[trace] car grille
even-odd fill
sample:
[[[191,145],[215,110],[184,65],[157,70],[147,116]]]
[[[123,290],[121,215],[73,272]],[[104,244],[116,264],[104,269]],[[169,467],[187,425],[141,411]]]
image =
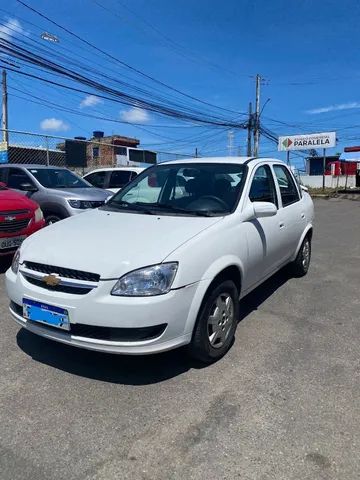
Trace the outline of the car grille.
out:
[[[0,223],[0,232],[13,233],[18,232],[26,228],[27,228],[28,225],[30,221],[29,217],[24,219],[8,221],[10,220],[2,220]]]
[[[69,332],[60,331],[64,335],[75,336],[100,340],[124,342],[147,341],[158,337],[163,334],[167,326],[167,323],[148,327],[130,328],[106,327],[94,326],[82,324],[71,324]],[[11,310],[19,316],[23,317],[23,310],[21,306],[12,301],[11,300],[10,305]],[[31,322],[32,324],[37,325],[46,330],[59,332],[58,328],[42,324],[40,325],[35,322]]]
[[[27,273],[22,272],[23,276],[25,277],[28,282],[39,287],[44,288],[47,290],[52,291],[60,292],[64,293],[80,295],[84,295],[88,293],[93,289],[91,288],[80,288],[76,286],[69,286],[65,285],[51,286],[46,285],[42,280],[36,279],[27,275],[25,274]]]
[[[100,275],[95,273],[91,273],[78,270],[61,267],[43,264],[37,263],[35,262],[25,261],[24,265],[27,269],[42,273],[49,275],[53,273],[65,278],[80,280],[84,281],[97,282],[100,280]]]
[[[80,324],[71,324],[71,335],[101,340],[130,342],[151,340],[160,336],[165,330],[168,324],[162,324],[149,327],[131,328],[103,327]]]
[[[4,211],[0,211],[0,216],[16,215],[20,215],[29,214],[30,212],[29,210],[25,209],[21,210],[16,210],[12,211],[8,210]]]

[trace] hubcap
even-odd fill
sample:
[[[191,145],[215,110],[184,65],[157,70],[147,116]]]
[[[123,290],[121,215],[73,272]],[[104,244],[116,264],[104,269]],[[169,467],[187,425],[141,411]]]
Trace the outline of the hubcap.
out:
[[[302,264],[304,269],[307,270],[309,266],[310,260],[310,244],[308,240],[307,239],[304,243],[302,251]]]
[[[230,331],[234,320],[234,304],[230,294],[224,293],[218,296],[214,302],[210,310],[210,315],[209,315],[207,328],[209,341],[212,347],[217,348],[222,347],[228,337]]]

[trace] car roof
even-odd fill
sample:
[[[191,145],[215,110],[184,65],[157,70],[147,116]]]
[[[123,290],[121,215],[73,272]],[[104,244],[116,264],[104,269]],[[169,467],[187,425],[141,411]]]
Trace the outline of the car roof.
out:
[[[1,168],[8,167],[6,168],[16,167],[14,168],[34,169],[51,169],[49,168],[56,169],[60,169],[69,170],[65,167],[63,167],[52,165],[48,166],[44,165],[32,164],[18,164],[6,163],[8,164],[4,164],[0,165]]]
[[[90,171],[85,174],[86,175],[93,173],[105,171],[124,171],[129,170],[137,172],[141,172],[147,168],[141,167],[124,166],[122,167],[107,167],[95,169]]]
[[[270,162],[274,162],[284,164],[282,160],[266,157],[253,157],[227,156],[222,157],[209,157],[193,158],[177,159],[172,161],[162,162],[161,165],[167,164],[167,165],[171,164],[186,163],[190,164],[195,163],[222,163],[245,164],[255,164],[260,163],[264,161]]]

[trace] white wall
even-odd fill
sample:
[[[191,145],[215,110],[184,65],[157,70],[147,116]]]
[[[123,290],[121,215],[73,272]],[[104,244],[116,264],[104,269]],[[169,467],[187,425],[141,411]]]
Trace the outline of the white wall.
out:
[[[311,176],[307,175],[300,175],[301,183],[308,187],[317,188],[321,188],[322,186],[323,179],[322,175]],[[331,188],[341,187],[345,187],[346,181],[346,175],[338,176],[325,175],[325,186]],[[356,178],[354,175],[350,176],[349,174],[347,181],[347,188],[355,187],[356,183]]]

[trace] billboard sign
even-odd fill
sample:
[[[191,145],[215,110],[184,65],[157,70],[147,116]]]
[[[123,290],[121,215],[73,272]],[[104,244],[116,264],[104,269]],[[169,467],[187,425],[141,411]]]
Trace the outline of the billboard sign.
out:
[[[278,142],[278,151],[305,150],[320,148],[331,148],[336,146],[336,132],[325,132],[323,133],[318,133],[306,135],[280,136]]]
[[[8,163],[8,146],[7,142],[0,142],[0,164]]]

